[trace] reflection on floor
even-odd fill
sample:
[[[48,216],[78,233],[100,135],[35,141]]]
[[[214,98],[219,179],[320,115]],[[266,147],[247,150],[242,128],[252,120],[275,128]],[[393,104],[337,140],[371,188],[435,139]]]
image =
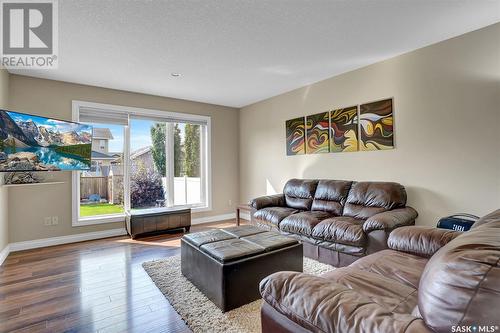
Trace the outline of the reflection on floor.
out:
[[[125,332],[190,332],[184,323],[152,282],[141,266],[143,262],[175,255],[180,252],[180,238],[183,233],[173,233],[165,235],[133,240],[123,237],[118,237],[12,253],[0,268],[0,332]],[[225,222],[192,226],[192,232],[213,228],[235,226],[234,219]]]

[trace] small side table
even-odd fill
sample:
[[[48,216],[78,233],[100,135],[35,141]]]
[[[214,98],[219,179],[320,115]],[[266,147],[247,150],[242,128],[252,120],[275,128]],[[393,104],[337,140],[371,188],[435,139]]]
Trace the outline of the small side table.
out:
[[[240,212],[242,211],[251,213],[251,207],[247,204],[241,204],[236,207],[236,225],[239,226],[240,224]]]

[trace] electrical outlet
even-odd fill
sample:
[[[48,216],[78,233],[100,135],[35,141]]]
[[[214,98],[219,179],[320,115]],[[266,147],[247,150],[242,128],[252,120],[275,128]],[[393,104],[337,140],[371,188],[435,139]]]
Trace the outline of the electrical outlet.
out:
[[[52,220],[51,217],[45,217],[44,220],[44,226],[50,226],[52,224]]]
[[[57,216],[53,216],[52,219],[52,225],[58,225],[59,223],[59,217]]]
[[[228,205],[231,206],[232,206],[232,200],[228,200]]]

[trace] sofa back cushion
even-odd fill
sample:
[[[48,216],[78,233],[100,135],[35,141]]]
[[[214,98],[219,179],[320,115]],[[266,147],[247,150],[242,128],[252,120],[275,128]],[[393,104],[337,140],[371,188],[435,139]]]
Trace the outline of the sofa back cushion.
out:
[[[295,179],[291,179],[285,184],[284,191],[285,198],[286,204],[289,207],[301,210],[310,210],[318,182],[317,180]]]
[[[343,216],[348,216],[360,219],[366,219],[378,213],[405,206],[407,197],[405,189],[403,186],[397,183],[389,182],[354,182],[350,189],[343,212]]]
[[[350,188],[352,184],[352,181],[326,180],[320,180],[318,183],[312,204],[311,209],[317,211],[324,211],[332,214],[337,216],[342,215],[343,207],[348,194]]]
[[[419,311],[427,325],[438,332],[449,332],[451,326],[476,325],[500,325],[498,295],[500,295],[500,209],[496,219],[483,224],[459,236],[440,249],[428,262],[421,277],[418,294],[418,301]]]

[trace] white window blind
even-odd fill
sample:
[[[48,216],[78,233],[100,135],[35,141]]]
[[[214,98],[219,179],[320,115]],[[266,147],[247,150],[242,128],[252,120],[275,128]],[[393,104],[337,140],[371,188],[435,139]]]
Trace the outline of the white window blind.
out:
[[[204,119],[199,119],[199,116],[194,116],[191,118],[189,114],[184,115],[181,117],[177,117],[166,114],[165,116],[159,115],[154,115],[136,114],[132,112],[105,110],[89,107],[81,107],[79,113],[79,119],[78,121],[86,123],[99,123],[104,124],[127,125],[129,124],[129,119],[152,120],[150,121],[169,123],[186,123],[200,125],[207,125],[208,121]]]
[[[130,118],[133,119],[144,120],[148,120],[157,122],[170,123],[186,123],[200,125],[207,125],[208,121],[207,120],[195,119],[189,119],[189,115],[185,115],[184,117],[180,118],[169,116],[168,115],[164,116],[158,116],[138,114],[130,114]]]
[[[108,110],[104,110],[96,108],[86,107],[81,107],[79,113],[79,122],[90,123],[108,124],[121,125],[127,126],[129,121],[129,116],[127,113]]]

